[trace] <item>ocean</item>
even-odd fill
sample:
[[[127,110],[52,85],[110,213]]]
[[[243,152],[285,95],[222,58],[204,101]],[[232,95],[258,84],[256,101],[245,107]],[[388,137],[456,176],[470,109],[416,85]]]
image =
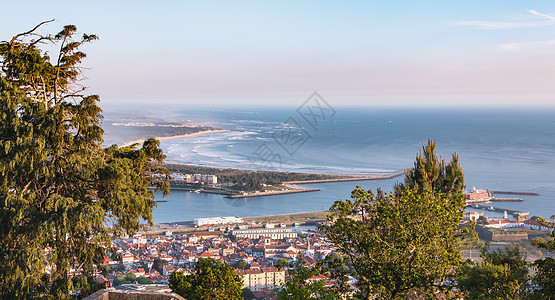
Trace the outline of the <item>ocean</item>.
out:
[[[151,116],[175,120],[189,120],[194,123],[223,128],[229,131],[196,137],[166,140],[160,142],[168,161],[208,166],[253,169],[268,169],[292,172],[338,173],[359,174],[396,172],[411,167],[419,150],[428,139],[436,140],[438,154],[449,161],[453,152],[458,153],[465,176],[466,186],[471,187],[522,192],[536,192],[541,196],[517,196],[524,198],[524,202],[499,202],[491,205],[509,209],[529,211],[531,215],[549,217],[555,214],[555,109],[424,109],[349,107],[330,104],[310,107],[310,103],[300,107],[215,107],[199,109],[166,109]],[[334,201],[348,198],[357,184],[369,190],[379,188],[389,190],[400,178],[378,181],[342,182],[306,185],[322,189],[317,192],[253,198],[234,202],[220,195],[173,191],[167,201],[158,204],[154,211],[155,222],[181,221],[201,217],[236,215],[241,217],[322,210],[327,210]],[[157,200],[162,200],[158,193]]]

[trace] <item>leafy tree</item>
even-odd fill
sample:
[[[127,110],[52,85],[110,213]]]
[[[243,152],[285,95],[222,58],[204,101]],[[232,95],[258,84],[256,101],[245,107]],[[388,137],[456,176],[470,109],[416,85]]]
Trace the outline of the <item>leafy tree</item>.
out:
[[[248,288],[244,288],[243,290],[242,288],[241,298],[245,299],[246,300],[250,300],[255,298],[255,296],[253,292],[249,289]]]
[[[476,264],[470,264],[462,267],[458,272],[458,276],[457,283],[459,288],[464,294],[466,299],[525,299],[528,289],[529,276],[528,275],[528,265],[522,255],[518,246],[514,245],[503,250],[489,251],[486,247],[482,251],[483,262]]]
[[[451,277],[452,269],[459,265],[461,260],[458,245],[460,231],[457,226],[463,217],[464,201],[462,194],[450,196],[441,194],[435,195],[428,192],[421,194],[415,194],[408,188],[401,193],[384,194],[379,190],[377,195],[358,187],[351,194],[352,200],[336,201],[330,209],[331,214],[327,217],[332,225],[321,227],[325,234],[338,248],[340,252],[345,254],[351,259],[362,297],[369,298],[375,296],[386,299],[402,298],[412,293],[422,293],[430,295],[440,289],[447,288],[445,281]]]
[[[280,258],[275,262],[274,267],[275,267],[280,270],[284,268],[284,267],[288,265],[288,260],[284,258]]]
[[[147,190],[148,184],[155,183],[167,194],[169,185],[157,179],[154,174],[167,174],[166,170],[160,167],[165,157],[159,147],[158,141],[150,139],[142,144],[121,148],[114,145],[106,149],[102,149],[101,111],[97,104],[100,98],[96,95],[86,95],[79,81],[82,77],[80,63],[87,56],[79,48],[97,39],[95,35],[84,34],[78,38],[76,26],[66,25],[57,35],[40,35],[36,32],[46,21],[31,30],[0,43],[0,224],[0,297],[13,299],[47,297],[61,299],[68,298],[71,293],[86,295],[89,285],[84,284],[87,280],[69,280],[68,273],[69,268],[79,269],[85,277],[91,275],[93,264],[99,263],[111,246],[111,235],[123,233],[132,234],[146,224],[152,224],[153,193]],[[53,60],[40,47],[46,42],[54,44],[59,50]]]
[[[436,151],[436,142],[432,140],[428,140],[427,145],[423,145],[422,149],[418,154],[413,168],[405,170],[405,181],[404,186],[412,188],[415,193],[431,192],[432,193],[441,193],[450,195],[454,195],[462,192],[465,187],[464,182],[464,175],[460,164],[458,155],[455,153],[452,154],[452,161],[446,162],[437,156]]]
[[[536,260],[533,264],[536,274],[533,280],[536,287],[533,295],[538,299],[555,299],[555,259],[547,257],[549,258],[540,259]],[[535,239],[532,243],[539,248],[555,253],[555,231],[551,231],[550,238],[545,239],[541,238]],[[538,218],[538,221],[543,225],[549,228],[553,229],[553,223],[548,223],[542,218]]]
[[[464,176],[456,154],[453,154],[453,161],[446,163],[438,158],[435,152],[435,142],[430,140],[417,156],[414,168],[406,171],[405,184],[396,186],[395,193],[387,194],[379,190],[376,195],[370,190],[366,191],[357,186],[351,195],[352,200],[337,201],[332,205],[328,219],[331,225],[321,228],[326,235],[350,260],[357,277],[361,296],[365,298],[377,297],[387,299],[393,299],[407,297],[430,296],[442,290],[450,288],[449,280],[453,277],[452,270],[461,264],[459,246],[463,231],[458,226],[463,216],[465,202],[462,193],[464,186]]]
[[[211,258],[199,258],[195,268],[195,273],[190,275],[185,276],[182,272],[175,272],[170,275],[169,286],[173,292],[192,300],[199,299],[241,299],[242,278],[234,273],[233,268],[225,264]]]
[[[113,282],[114,287],[115,286],[118,286],[122,284],[125,284],[130,283],[126,276],[122,274],[118,274],[120,275],[117,275]]]
[[[535,298],[540,299],[555,299],[555,259],[551,258],[546,258],[542,259],[539,259],[534,262],[533,265],[536,272],[533,282],[537,288],[534,291]]]
[[[348,257],[345,257],[336,252],[332,252],[328,257],[327,255],[326,260],[333,263],[335,269],[344,274],[349,274],[354,272],[354,270],[352,266],[352,263]]]
[[[137,282],[140,284],[153,284],[153,282],[149,279],[143,276],[141,276],[137,278]]]
[[[302,264],[302,259],[299,260],[290,264],[288,270],[288,274],[292,279],[284,284],[277,292],[277,298],[281,300],[294,300],[317,299],[332,300],[341,298],[342,287],[330,288],[325,287],[323,278],[319,278],[320,275],[329,273],[329,269],[325,268],[323,264],[318,264],[314,267],[307,267]]]
[[[245,261],[243,260],[238,261],[235,265],[236,270],[237,269],[246,270],[250,268],[249,264]]]
[[[101,274],[105,276],[109,274],[112,270],[112,268],[108,265],[99,265],[98,268],[99,272],[101,272]]]
[[[134,282],[137,278],[135,273],[129,272],[131,273],[127,273],[125,277],[126,277],[126,279],[130,282]]]
[[[163,266],[168,265],[168,261],[160,259],[161,258],[155,258],[153,262],[153,264],[152,268],[156,270],[161,274],[163,273]]]

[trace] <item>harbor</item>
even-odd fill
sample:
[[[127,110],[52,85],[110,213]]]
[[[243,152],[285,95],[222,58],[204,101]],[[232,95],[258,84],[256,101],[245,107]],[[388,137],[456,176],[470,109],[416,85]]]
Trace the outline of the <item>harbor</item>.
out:
[[[489,211],[503,214],[506,219],[508,215],[512,215],[515,220],[522,220],[528,218],[530,214],[527,212],[519,210],[495,207],[490,204],[492,202],[523,202],[524,198],[502,197],[495,197],[496,194],[515,195],[535,196],[539,196],[539,193],[529,192],[501,191],[494,191],[486,189],[477,189],[474,187],[464,193],[467,207]]]

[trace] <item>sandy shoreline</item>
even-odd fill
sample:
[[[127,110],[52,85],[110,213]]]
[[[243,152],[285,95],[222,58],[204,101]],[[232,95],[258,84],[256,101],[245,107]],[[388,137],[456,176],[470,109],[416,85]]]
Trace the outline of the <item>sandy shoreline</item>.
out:
[[[156,139],[160,141],[175,139],[184,138],[196,137],[199,136],[204,135],[221,132],[226,132],[229,130],[219,129],[217,130],[206,130],[188,134],[170,136],[162,137],[153,137]],[[148,138],[133,140],[135,141],[126,142],[122,144],[123,147],[138,143],[140,144],[150,137],[146,137]]]

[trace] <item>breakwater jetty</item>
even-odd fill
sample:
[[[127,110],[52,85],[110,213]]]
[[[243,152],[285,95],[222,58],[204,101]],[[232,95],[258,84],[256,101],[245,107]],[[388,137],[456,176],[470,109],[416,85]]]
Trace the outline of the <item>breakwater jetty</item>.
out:
[[[308,189],[302,188],[297,188],[295,189],[280,191],[258,192],[254,193],[239,194],[229,195],[225,197],[233,199],[236,198],[259,197],[265,196],[269,196],[285,194],[298,193],[309,192],[318,191],[321,189],[315,188]]]
[[[495,197],[490,200],[493,202],[520,202],[525,201],[521,198],[497,198]]]
[[[516,195],[534,196],[538,196],[540,195],[539,193],[531,192],[522,192],[504,191],[492,191],[493,194],[499,194]]]

